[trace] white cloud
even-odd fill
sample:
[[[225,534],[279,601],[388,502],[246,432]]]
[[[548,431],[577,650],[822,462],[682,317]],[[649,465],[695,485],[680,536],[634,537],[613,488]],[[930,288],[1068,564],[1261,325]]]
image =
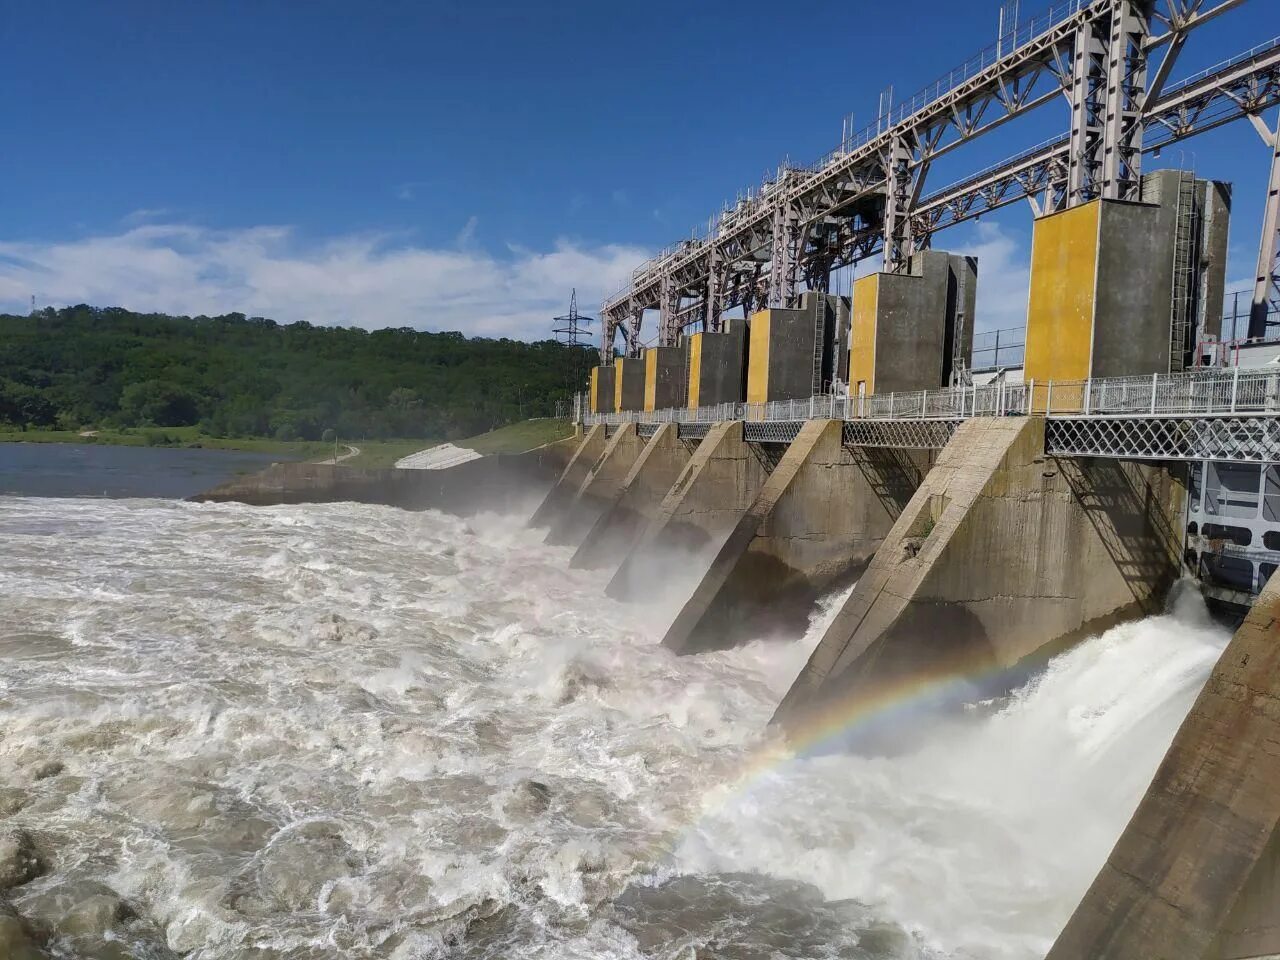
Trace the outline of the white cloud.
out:
[[[963,241],[950,244],[945,236],[935,244],[937,248],[978,258],[978,282],[976,296],[976,331],[1025,327],[1028,305],[1030,270],[1030,240],[1005,230],[998,222],[979,221]]]
[[[501,258],[470,247],[442,249],[395,244],[390,236],[343,236],[317,244],[301,243],[290,228],[265,226],[236,230],[217,230],[182,224],[149,224],[114,234],[61,242],[0,242],[0,310],[24,311],[33,292],[40,305],[90,304],[191,315],[236,312],[269,317],[284,323],[305,320],[316,324],[460,330],[466,334],[537,339],[548,337],[551,317],[566,308],[571,287],[576,286],[584,309],[622,285],[647,251],[623,245],[588,247],[562,240],[545,252],[512,247]],[[475,227],[469,223],[458,240],[465,242]]]

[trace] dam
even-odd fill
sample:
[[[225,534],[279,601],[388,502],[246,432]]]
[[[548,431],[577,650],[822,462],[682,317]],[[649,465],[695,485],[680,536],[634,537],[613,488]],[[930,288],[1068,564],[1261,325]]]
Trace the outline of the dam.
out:
[[[1280,159],[1280,121],[1265,117],[1280,101],[1280,41],[1250,42],[1236,55],[1176,80],[1175,65],[1207,23],[1224,24],[1242,1],[1073,0],[1003,32],[997,45],[912,99],[886,104],[874,123],[810,166],[787,164],[696,232],[643,263],[601,307],[600,359],[576,403],[574,441],[504,464],[473,461],[433,479],[366,477],[309,468],[211,493],[211,500],[365,499],[371,489],[395,504],[472,513],[477,485],[509,508],[551,472],[546,494],[527,503],[528,534],[565,553],[576,597],[609,597],[657,623],[662,645],[683,664],[732,662],[763,636],[817,635],[760,721],[801,756],[816,742],[830,748],[861,718],[887,716],[892,741],[919,720],[890,708],[963,681],[972,706],[1022,690],[1019,707],[1052,689],[1057,674],[1021,688],[1019,681],[1088,654],[1100,638],[1150,622],[1175,635],[1164,612],[1190,591],[1236,631],[1227,646],[1191,654],[1161,633],[1148,643],[1113,700],[1141,713],[1146,675],[1194,659],[1205,671],[1174,669],[1185,702],[1163,761],[1137,770],[1132,819],[1080,872],[1087,875],[1053,942],[1027,948],[1057,960],[1140,958],[1260,960],[1280,955],[1280,806],[1274,744],[1280,634]],[[1183,169],[1154,169],[1158,151],[1239,120],[1258,131],[1268,186],[1244,336],[1224,325],[1229,223],[1246,207],[1228,185]],[[983,262],[937,246],[941,231],[1017,202],[1032,214],[1029,296],[1017,361],[978,363]],[[935,190],[926,184],[930,169],[991,129],[1066,99],[1065,133]],[[1017,794],[1019,775],[1060,782],[1030,761],[999,784]],[[850,279],[848,296],[831,292],[839,270]],[[693,850],[700,863],[721,863],[715,850]],[[1168,719],[1160,702],[1142,720]],[[743,840],[711,831],[730,850]]]
[[[1114,625],[1160,611],[1177,581],[1191,579],[1216,611],[1243,623],[1182,727],[1132,821],[1048,956],[1055,958],[1187,957],[1236,960],[1280,954],[1279,806],[1272,769],[1276,649],[1280,649],[1280,295],[1280,131],[1261,117],[1279,98],[1280,46],[1262,47],[1173,84],[1171,64],[1197,26],[1237,5],[1108,2],[1068,4],[1002,41],[995,57],[890,111],[814,166],[790,166],[711,220],[707,230],[660,252],[602,305],[601,359],[577,405],[578,445],[530,523],[548,527],[547,542],[574,547],[573,566],[596,571],[608,597],[675,609],[661,642],[680,655],[725,649],[769,627],[796,628],[831,591],[849,590],[771,720],[784,735],[802,741],[923,684],[1029,668]],[[1214,125],[1244,118],[1258,130],[1270,172],[1247,336],[1226,335],[1221,321],[1232,188],[1183,170],[1143,170],[1145,155],[1203,131],[1210,115]],[[1034,216],[1029,299],[1020,363],[975,370],[973,342],[982,263],[934,247],[942,229],[1025,198]],[[931,194],[923,188],[933,158],[1062,93],[1071,105],[1069,133]],[[854,275],[849,296],[831,294],[831,274],[878,254],[881,269]],[[641,345],[646,314],[657,313],[657,344]]]

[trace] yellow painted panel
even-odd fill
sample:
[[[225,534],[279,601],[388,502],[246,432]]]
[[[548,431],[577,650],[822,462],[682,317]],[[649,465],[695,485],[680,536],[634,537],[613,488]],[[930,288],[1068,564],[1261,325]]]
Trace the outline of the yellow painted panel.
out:
[[[703,342],[703,333],[695,333],[689,339],[687,347],[689,354],[689,380],[687,393],[689,409],[697,409],[699,402],[701,357]]]
[[[614,411],[622,411],[623,381],[623,374],[625,367],[624,358],[615,358],[615,400]]]
[[[590,410],[593,413],[599,413],[599,367],[593,367],[590,374],[590,386],[589,390]]]
[[[1047,400],[1047,382],[1086,379],[1090,372],[1094,320],[1101,202],[1095,201],[1038,219],[1033,228],[1029,305],[1026,337],[1024,380],[1036,380],[1036,405]]]
[[[657,369],[658,351],[652,347],[645,351],[645,384],[644,411],[653,411],[656,407],[656,391],[658,370]]]
[[[752,403],[767,402],[768,398],[770,322],[772,313],[768,310],[762,310],[752,315],[750,330],[750,349],[747,390],[747,402]]]
[[[853,290],[852,326],[850,338],[849,387],[851,396],[858,395],[860,382],[865,382],[865,394],[870,395],[874,392],[877,315],[880,274],[872,274],[854,281]]]

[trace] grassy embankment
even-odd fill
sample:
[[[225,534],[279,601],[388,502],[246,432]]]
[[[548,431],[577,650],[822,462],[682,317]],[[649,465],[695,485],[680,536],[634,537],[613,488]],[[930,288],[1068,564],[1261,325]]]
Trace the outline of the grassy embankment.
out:
[[[484,455],[503,453],[521,453],[570,436],[575,428],[567,420],[548,419],[528,420],[513,424],[463,440],[454,442],[456,446],[472,449]]]
[[[281,441],[268,438],[219,438],[202,434],[196,426],[96,431],[88,437],[79,432],[54,430],[0,431],[0,442],[71,443],[221,449],[273,454],[292,460],[319,460],[333,455],[333,444],[317,441]],[[519,453],[568,436],[572,433],[572,425],[560,420],[545,419],[519,422],[457,442],[457,446],[473,449],[482,454]],[[361,450],[359,455],[343,460],[341,465],[369,469],[390,468],[401,458],[433,446],[440,441],[416,439],[350,441]],[[346,454],[347,442],[339,440],[339,454]]]
[[[202,434],[196,426],[96,431],[87,436],[77,431],[39,430],[15,431],[0,431],[0,442],[67,443],[234,450],[275,455],[292,460],[317,460],[333,456],[333,444],[319,441],[283,441],[267,438],[220,438]],[[361,451],[361,455],[342,461],[346,465],[366,467],[391,466],[400,457],[433,445],[433,441],[419,440],[361,441],[355,444]],[[346,444],[339,442],[339,455],[346,453]]]

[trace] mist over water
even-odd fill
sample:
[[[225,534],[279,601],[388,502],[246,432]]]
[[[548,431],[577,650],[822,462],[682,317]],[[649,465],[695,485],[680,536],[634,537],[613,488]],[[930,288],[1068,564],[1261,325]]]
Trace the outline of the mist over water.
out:
[[[760,640],[734,651],[677,659],[659,646],[655,612],[606,600],[601,575],[567,569],[571,549],[547,547],[516,518],[457,518],[348,504],[252,509],[236,505],[0,498],[0,838],[23,830],[47,869],[6,894],[25,921],[48,934],[47,955],[68,957],[321,958],[1029,958],[1042,956],[1115,841],[1228,636],[1185,596],[1173,614],[1118,628],[1059,657],[1013,697],[932,721],[922,742],[888,756],[829,753],[774,762],[764,726],[822,632],[817,622],[804,638]]]

